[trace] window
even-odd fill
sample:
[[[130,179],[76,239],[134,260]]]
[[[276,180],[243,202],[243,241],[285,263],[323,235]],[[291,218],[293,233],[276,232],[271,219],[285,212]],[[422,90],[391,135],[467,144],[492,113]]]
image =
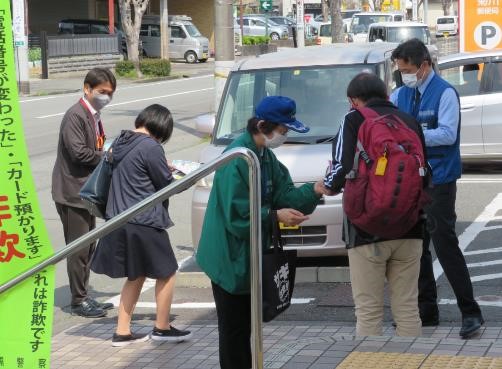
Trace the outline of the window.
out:
[[[348,84],[355,75],[363,71],[375,72],[384,79],[384,69],[383,65],[355,65],[345,66],[339,65],[327,67],[281,68],[266,70],[236,72],[231,74],[226,95],[223,98],[223,106],[216,135],[217,144],[227,144],[244,131],[248,120],[254,113],[254,108],[265,96],[280,95],[292,98],[297,104],[297,118],[305,123],[311,128],[308,134],[288,133],[288,137],[295,141],[301,140],[307,143],[314,143],[317,139],[336,135],[341,121],[349,109],[349,105],[345,92]]]
[[[400,27],[392,27],[388,29],[387,42],[394,42],[399,43],[415,38],[419,39],[427,45],[430,44],[430,34],[427,27],[408,27],[402,26]]]
[[[254,20],[254,25],[260,27],[265,27],[266,25],[265,23],[259,20]]]
[[[249,26],[249,19],[243,19],[243,25],[245,26]]]
[[[493,64],[493,75],[492,82],[493,80],[492,88],[492,92],[502,92],[502,62],[496,62],[494,63]]]
[[[437,24],[453,24],[454,22],[454,18],[438,18],[437,20]]]
[[[150,25],[150,36],[155,37],[160,37],[161,35],[160,29],[160,25]]]
[[[90,26],[89,24],[79,23],[75,23],[74,26],[74,34],[90,34]]]
[[[184,34],[182,30],[179,26],[172,26],[171,29],[171,38],[184,38]]]
[[[441,70],[441,75],[446,80],[456,89],[460,96],[470,96],[479,94],[483,64],[467,64],[453,67]]]
[[[191,24],[185,24],[185,29],[186,29],[188,34],[192,37],[200,37],[202,36],[200,32],[195,25]]]
[[[91,33],[94,34],[109,34],[109,29],[108,25],[102,24],[91,24]]]
[[[141,25],[140,34],[140,36],[148,36],[148,27],[150,26],[146,25]]]

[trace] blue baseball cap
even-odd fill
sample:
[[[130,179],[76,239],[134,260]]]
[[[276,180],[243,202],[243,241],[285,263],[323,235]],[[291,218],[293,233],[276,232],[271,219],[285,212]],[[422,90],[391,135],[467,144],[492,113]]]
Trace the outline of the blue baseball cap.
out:
[[[268,96],[263,99],[256,108],[256,118],[278,124],[282,125],[296,132],[303,133],[309,132],[310,128],[306,126],[295,118],[296,111],[296,105],[295,101],[287,97],[281,96]]]

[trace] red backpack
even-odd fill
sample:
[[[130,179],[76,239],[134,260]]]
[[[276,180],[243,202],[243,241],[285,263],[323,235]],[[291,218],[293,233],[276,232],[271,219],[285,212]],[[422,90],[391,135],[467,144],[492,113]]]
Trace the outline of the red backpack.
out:
[[[428,196],[423,189],[423,179],[426,169],[425,157],[419,136],[411,129],[396,115],[390,114],[381,116],[373,110],[368,108],[357,109],[364,116],[364,121],[359,130],[357,145],[353,168],[346,177],[343,198],[343,208],[348,218],[352,223],[363,231],[380,238],[389,239],[396,239],[407,233],[419,220],[421,210],[428,200]]]

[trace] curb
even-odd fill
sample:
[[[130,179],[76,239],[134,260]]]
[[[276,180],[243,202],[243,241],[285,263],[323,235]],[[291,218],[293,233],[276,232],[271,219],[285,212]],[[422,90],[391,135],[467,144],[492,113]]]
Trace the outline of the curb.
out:
[[[295,283],[350,283],[349,267],[305,267],[301,268],[297,268],[296,273]],[[176,278],[176,287],[183,288],[211,288],[211,282],[204,272],[184,272],[182,271],[177,273]]]

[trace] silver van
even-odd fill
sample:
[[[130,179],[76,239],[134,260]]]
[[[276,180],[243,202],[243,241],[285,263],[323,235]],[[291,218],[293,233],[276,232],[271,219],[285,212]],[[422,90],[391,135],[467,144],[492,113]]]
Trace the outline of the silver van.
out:
[[[332,44],[324,46],[314,46],[301,49],[286,49],[280,52],[262,55],[258,58],[246,59],[236,63],[227,80],[217,114],[213,121],[199,122],[198,131],[212,134],[211,143],[200,154],[199,161],[206,162],[218,157],[230,142],[244,132],[247,120],[254,115],[254,108],[263,97],[271,95],[282,95],[295,99],[297,106],[297,118],[310,126],[309,134],[288,133],[288,142],[274,151],[278,158],[290,171],[293,181],[298,185],[323,179],[332,157],[332,143],[338,132],[340,124],[350,106],[345,93],[348,84],[355,75],[363,71],[369,71],[377,74],[386,82],[389,94],[397,85],[393,78],[398,74],[390,59],[391,52],[398,44],[378,43],[359,44]],[[286,247],[298,249],[300,257],[312,257],[334,255],[344,255],[346,251],[341,239],[342,215],[342,196],[325,196],[310,218],[299,226],[283,228],[282,233]],[[195,186],[192,202],[192,236],[194,248],[198,245],[203,220],[212,184],[212,177],[207,177]]]
[[[369,26],[367,41],[370,42],[380,42],[378,41],[400,43],[415,38],[421,40],[424,44],[429,45],[433,43],[428,25],[420,22],[411,22],[407,21],[405,22],[390,22],[374,23]]]
[[[400,22],[405,20],[404,13],[400,12],[361,12],[353,15],[351,21],[349,29],[350,35],[350,39],[354,42],[366,42],[367,35],[370,25],[374,23],[389,22]]]
[[[186,16],[169,16],[169,27],[170,33],[168,50],[170,59],[185,59],[186,63],[206,62],[209,57],[209,40],[201,34],[195,25],[191,22],[191,18]],[[143,55],[149,57],[161,57],[160,16],[144,16],[142,22],[140,33],[140,38],[143,45]]]

